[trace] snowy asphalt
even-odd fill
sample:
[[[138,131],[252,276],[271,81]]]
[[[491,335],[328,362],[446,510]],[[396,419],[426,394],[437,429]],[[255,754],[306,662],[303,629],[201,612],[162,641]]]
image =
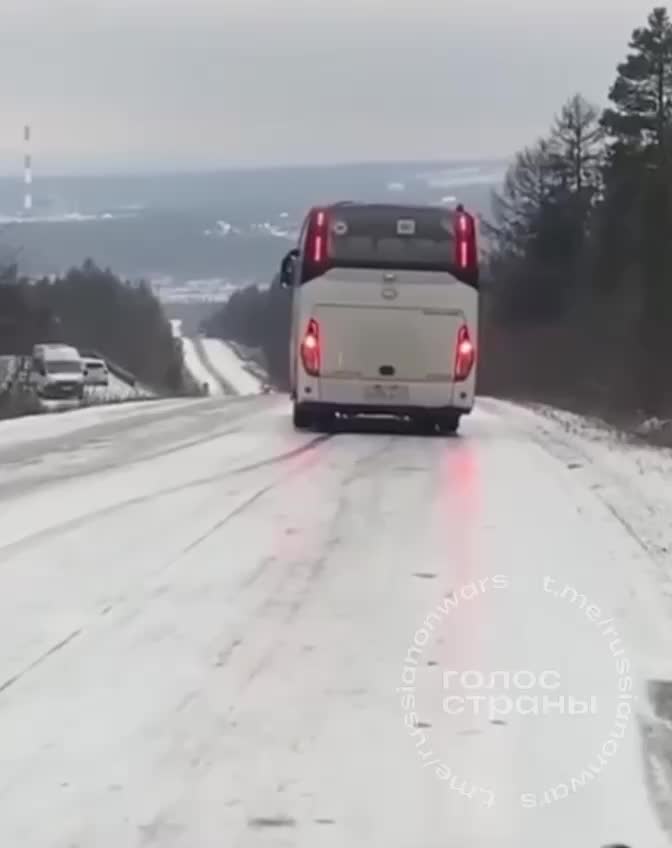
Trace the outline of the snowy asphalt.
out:
[[[483,398],[457,438],[419,437],[396,427],[360,427],[328,436],[293,432],[286,398],[261,396],[131,404],[0,425],[0,845],[28,848],[267,848],[539,848],[596,848],[610,842],[653,848],[670,844],[662,831],[672,784],[663,748],[668,727],[649,701],[650,681],[672,679],[670,548],[672,533],[672,459],[668,454],[625,445],[569,416],[535,413]]]

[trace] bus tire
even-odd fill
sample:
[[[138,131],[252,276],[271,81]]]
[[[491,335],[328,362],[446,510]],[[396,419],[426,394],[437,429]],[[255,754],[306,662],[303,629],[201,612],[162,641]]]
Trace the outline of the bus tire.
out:
[[[458,432],[461,415],[457,413],[445,413],[439,420],[439,428],[440,432],[445,434],[454,435]]]
[[[295,429],[302,430],[310,429],[310,428],[313,423],[313,416],[298,403],[293,403],[293,425]]]
[[[329,433],[333,430],[334,424],[334,416],[332,412],[327,412],[319,411],[314,414],[312,425],[313,429],[319,432],[325,433]]]
[[[428,436],[435,435],[437,428],[437,419],[435,415],[429,414],[419,415],[414,421],[415,429],[419,435]]]

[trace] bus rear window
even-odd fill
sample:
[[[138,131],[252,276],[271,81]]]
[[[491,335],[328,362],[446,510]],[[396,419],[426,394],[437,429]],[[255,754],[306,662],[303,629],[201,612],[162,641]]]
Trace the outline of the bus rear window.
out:
[[[329,242],[328,255],[333,266],[426,271],[452,271],[454,264],[454,214],[448,210],[425,208],[416,208],[363,206],[333,207],[330,212]]]

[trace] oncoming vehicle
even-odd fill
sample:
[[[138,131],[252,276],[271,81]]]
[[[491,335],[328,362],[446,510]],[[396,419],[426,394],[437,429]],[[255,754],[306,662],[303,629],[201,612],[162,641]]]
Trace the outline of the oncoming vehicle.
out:
[[[109,384],[109,373],[108,368],[104,360],[95,358],[86,358],[83,360],[84,366],[84,379],[85,385],[95,387],[107,387]]]
[[[83,361],[77,349],[65,345],[55,344],[44,344],[33,347],[31,374],[31,382],[37,394],[46,399],[58,399],[75,398],[82,399],[84,394],[84,368]]]
[[[442,207],[347,203],[311,209],[304,222],[297,247],[284,257],[280,278],[282,286],[293,286],[292,326],[290,340],[290,375],[294,425],[298,428],[328,429],[335,413],[354,415],[384,414],[410,418],[426,431],[457,432],[461,416],[471,412],[475,399],[479,276],[476,220],[460,206],[450,210]]]

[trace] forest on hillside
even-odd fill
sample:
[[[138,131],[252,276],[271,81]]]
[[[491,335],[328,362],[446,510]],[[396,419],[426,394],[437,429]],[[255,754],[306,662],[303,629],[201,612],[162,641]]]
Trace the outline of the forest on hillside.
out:
[[[62,342],[84,350],[96,350],[147,385],[161,392],[172,394],[185,391],[182,351],[173,338],[171,328],[159,302],[147,284],[123,281],[108,270],[102,270],[89,260],[59,278],[30,281],[21,277],[15,265],[0,267],[0,355],[29,355],[34,344],[42,342]]]
[[[644,25],[633,32],[626,57],[619,65],[603,111],[576,95],[562,108],[547,136],[518,154],[495,201],[495,216],[489,231],[495,246],[491,260],[493,283],[485,298],[484,391],[549,400],[603,414],[668,414],[672,407],[672,383],[668,374],[672,346],[672,26],[667,9],[656,6]]]

